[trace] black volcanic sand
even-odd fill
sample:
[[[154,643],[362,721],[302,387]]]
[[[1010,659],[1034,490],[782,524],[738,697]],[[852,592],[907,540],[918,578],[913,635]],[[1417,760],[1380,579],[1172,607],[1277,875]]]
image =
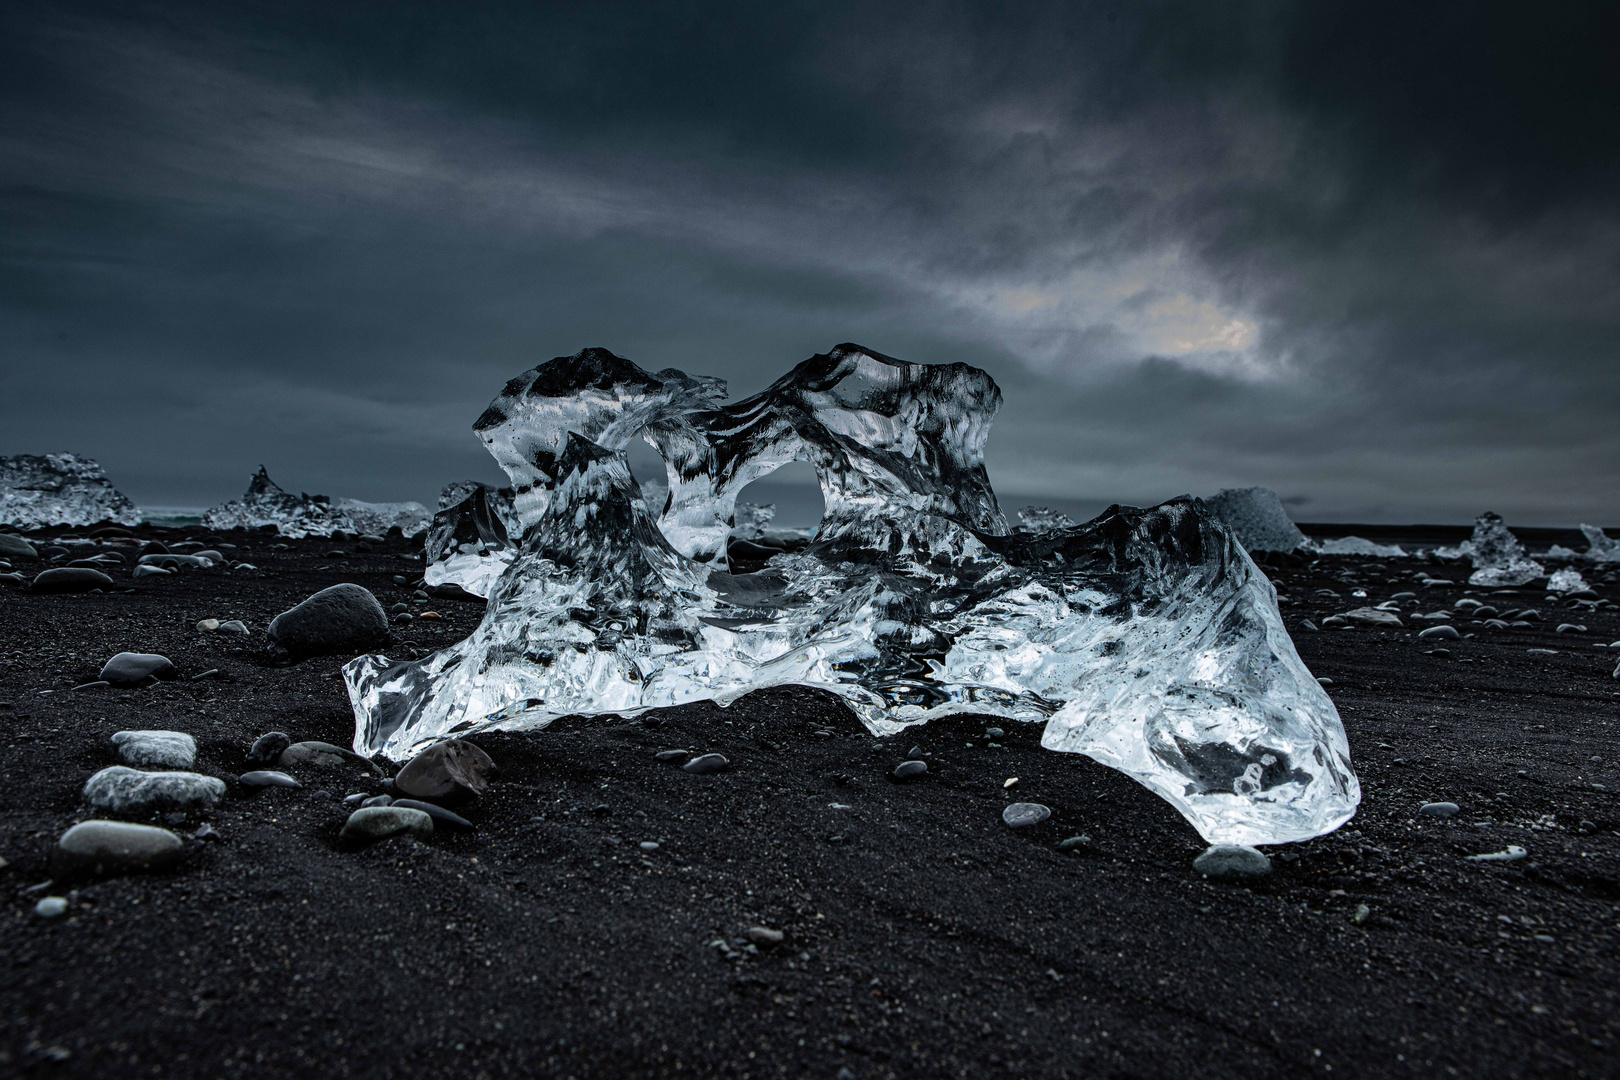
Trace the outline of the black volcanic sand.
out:
[[[389,605],[412,598],[392,577],[420,573],[401,547],[357,554],[355,544],[224,535],[258,571],[200,570],[131,585],[133,593],[52,596],[0,590],[0,886],[10,900],[0,941],[0,1072],[47,1076],[734,1077],[1591,1076],[1620,1074],[1619,684],[1614,680],[1620,612],[1571,611],[1536,592],[1497,599],[1547,616],[1536,629],[1484,630],[1437,658],[1408,629],[1299,632],[1298,623],[1413,589],[1414,562],[1337,559],[1273,573],[1291,592],[1282,610],[1313,673],[1331,678],[1366,794],[1360,815],[1331,837],[1274,850],[1274,874],[1252,886],[1204,881],[1190,866],[1204,844],[1168,805],[1117,772],[1038,748],[1038,728],[1009,724],[1000,748],[986,746],[983,718],[953,718],[877,743],[832,696],[788,689],[626,720],[569,718],[538,734],[474,736],[499,767],[488,794],[462,811],[478,830],[345,852],[336,845],[344,794],[382,789],[356,768],[254,795],[236,783],[252,738],[268,730],[348,745],[353,723],[334,657],[275,667],[263,652],[268,619],[324,585],[357,581]],[[123,728],[173,728],[197,737],[200,769],[231,783],[219,810],[168,822],[186,835],[206,820],[222,840],[197,843],[177,873],[44,888],[50,845],[86,812],[79,792],[93,771],[115,762],[108,736]],[[72,690],[120,649],[163,652],[188,676],[218,667],[219,676],[131,690]],[[480,606],[436,599],[389,651],[448,644],[477,624]],[[668,747],[725,753],[732,771],[695,777],[653,757]],[[1052,806],[1052,820],[1023,832],[1004,827],[1000,810],[1015,797]],[[914,743],[935,756],[923,781],[897,786],[886,777]],[[249,640],[197,632],[200,618],[243,618],[255,631]],[[50,892],[70,897],[69,915],[47,923],[32,908]],[[1418,588],[1422,612],[1450,606],[1464,588]],[[749,951],[745,931],[758,924],[783,931],[781,946]],[[1518,863],[1464,861],[1512,844],[1529,849]],[[1432,799],[1463,806],[1451,821],[1415,816]],[[1081,833],[1092,842],[1072,856],[1055,845]],[[1555,634],[1565,618],[1589,632]]]

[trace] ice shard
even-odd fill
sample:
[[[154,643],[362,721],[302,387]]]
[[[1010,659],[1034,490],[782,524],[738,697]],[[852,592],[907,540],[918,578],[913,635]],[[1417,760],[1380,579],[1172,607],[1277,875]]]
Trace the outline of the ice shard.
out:
[[[1016,531],[1034,533],[1043,533],[1059,529],[1072,528],[1075,524],[1067,515],[1044,506],[1030,505],[1017,512],[1020,523]]]
[[[1207,501],[1211,510],[1234,534],[1247,551],[1291,552],[1315,547],[1289,517],[1276,493],[1269,488],[1251,487],[1239,489],[1223,489]]]
[[[131,527],[142,522],[141,511],[125,496],[115,489],[99,464],[92,459],[68,453],[58,454],[0,456],[0,522],[25,530],[56,525],[83,526],[106,521]]]
[[[429,527],[425,545],[426,566],[423,579],[429,586],[456,585],[475,596],[486,596],[515,556],[511,533],[521,533],[514,513],[512,488],[496,489],[474,481],[449,485],[440,495],[440,508]]]
[[[454,522],[465,534],[435,540],[442,552],[484,542],[507,554],[480,625],[465,641],[413,663],[364,655],[343,669],[357,720],[355,750],[401,760],[431,741],[482,728],[542,728],[563,714],[622,714],[705,699],[727,705],[753,690],[793,683],[840,694],[869,730],[881,736],[955,712],[1044,724],[1043,746],[1087,755],[1129,774],[1173,804],[1210,843],[1281,843],[1328,833],[1354,814],[1360,795],[1339,715],[1288,639],[1270,583],[1206,504],[1186,496],[1149,509],[1114,507],[1084,525],[1009,532],[983,468],[982,451],[1001,393],[986,373],[964,365],[919,366],[848,344],[806,361],[756,397],[722,407],[716,383],[665,370],[654,375],[599,349],[549,362],[513,381],[477,427],[515,481],[515,521],[470,507]],[[733,572],[725,560],[739,490],[792,459],[808,459],[818,472],[826,513],[814,540],[801,551],[777,553],[756,573]],[[640,432],[664,452],[671,487],[664,507],[648,506],[620,448]]]
[[[1528,557],[1522,544],[1507,528],[1500,515],[1487,511],[1477,518],[1473,536],[1468,543],[1474,569],[1468,580],[1471,585],[1489,587],[1507,587],[1523,585],[1545,576],[1545,568]]]
[[[340,531],[361,534],[384,534],[392,527],[400,527],[406,536],[413,536],[427,529],[430,518],[427,508],[418,503],[370,503],[346,498],[332,499],[325,495],[292,494],[280,488],[261,465],[242,497],[210,508],[203,514],[203,524],[210,529],[220,530],[236,528],[254,529],[275,526],[280,534],[289,538],[324,537]]]
[[[1583,555],[1586,559],[1596,562],[1620,562],[1620,540],[1611,539],[1601,528],[1583,523],[1579,528],[1588,540],[1589,548]]]
[[[1554,593],[1582,592],[1590,588],[1578,571],[1572,568],[1564,568],[1553,573],[1549,579],[1547,586],[1547,592]]]

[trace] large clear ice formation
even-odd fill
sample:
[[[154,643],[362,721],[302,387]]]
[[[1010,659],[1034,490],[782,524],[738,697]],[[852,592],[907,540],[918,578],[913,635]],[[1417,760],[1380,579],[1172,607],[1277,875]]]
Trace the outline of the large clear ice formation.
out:
[[[0,456],[0,522],[25,530],[57,525],[82,526],[106,521],[128,526],[142,523],[141,511],[125,496],[114,488],[100,465],[92,459],[68,453],[58,454]]]
[[[1469,549],[1474,569],[1468,580],[1470,585],[1488,587],[1507,587],[1523,585],[1545,576],[1545,568],[1528,557],[1522,544],[1507,528],[1500,515],[1488,511],[1477,518]]]
[[[370,503],[344,498],[334,500],[324,495],[290,494],[274,483],[262,464],[242,498],[212,507],[203,514],[203,524],[210,529],[257,528],[274,525],[281,535],[291,538],[324,537],[339,531],[361,534],[383,534],[397,525],[406,536],[414,536],[427,528],[429,521],[427,508],[418,503]]]
[[[1398,545],[1382,545],[1354,535],[1323,540],[1316,542],[1317,550],[1326,555],[1351,555],[1390,558],[1406,557],[1407,553]]]
[[[1597,562],[1620,562],[1620,540],[1609,538],[1601,528],[1583,523],[1579,528],[1588,540],[1589,548],[1583,555],[1586,559]]]
[[[1092,522],[1040,532],[1010,532],[994,499],[981,454],[1001,393],[986,373],[963,364],[919,366],[845,344],[808,360],[755,397],[722,407],[722,385],[666,370],[653,375],[601,349],[553,360],[512,381],[476,426],[514,481],[514,521],[504,520],[477,491],[434,527],[440,552],[483,543],[510,556],[489,590],[485,619],[468,639],[414,663],[364,655],[343,669],[357,718],[355,750],[401,760],[431,741],[481,728],[539,728],[566,714],[626,714],[703,699],[728,704],[754,690],[790,683],[840,694],[870,731],[883,736],[952,712],[1044,723],[1043,746],[1090,756],[1132,776],[1171,802],[1210,843],[1276,844],[1324,834],[1350,818],[1360,796],[1335,706],[1298,657],[1277,610],[1274,588],[1204,503],[1184,496],[1150,509],[1113,507]],[[809,460],[819,475],[826,515],[808,548],[775,554],[758,573],[732,572],[726,557],[738,491],[793,459]],[[670,490],[663,508],[647,505],[621,448],[638,433],[662,450]]]
[[[1208,500],[1209,508],[1234,534],[1247,551],[1290,552],[1301,549],[1311,550],[1314,545],[1291,520],[1276,493],[1269,488],[1251,487],[1239,489],[1224,489]]]

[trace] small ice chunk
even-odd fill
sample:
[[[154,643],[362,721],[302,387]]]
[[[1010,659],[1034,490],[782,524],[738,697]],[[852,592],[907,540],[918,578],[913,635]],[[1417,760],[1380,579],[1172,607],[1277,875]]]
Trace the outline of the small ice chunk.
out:
[[[1578,571],[1572,568],[1564,568],[1555,572],[1548,581],[1547,590],[1555,593],[1584,591],[1590,587]]]
[[[775,504],[758,504],[738,502],[735,509],[732,535],[745,540],[754,541],[763,538],[776,514]],[[646,499],[647,487],[643,486],[644,501],[648,502],[649,510],[654,510],[654,503]]]
[[[57,525],[80,526],[104,522],[133,526],[142,523],[141,510],[114,488],[100,465],[92,459],[68,453],[58,454],[0,456],[0,522],[25,530]]]
[[[1588,540],[1589,548],[1584,554],[1585,559],[1596,562],[1620,562],[1620,540],[1612,539],[1599,527],[1583,523],[1579,528]]]
[[[242,497],[210,508],[203,514],[203,524],[210,529],[219,530],[238,528],[257,529],[274,525],[281,535],[291,538],[324,537],[339,531],[361,534],[383,534],[397,525],[407,537],[417,535],[427,528],[430,516],[426,508],[418,503],[369,503],[358,500],[306,494],[292,495],[275,484],[262,464]]]
[[[1018,514],[1020,521],[1017,531],[1033,533],[1045,533],[1060,529],[1074,528],[1075,524],[1067,515],[1044,506],[1031,505],[1023,508]]]
[[[1398,545],[1382,545],[1357,536],[1348,536],[1317,541],[1318,547],[1322,554],[1368,556],[1387,558],[1407,557],[1407,553]]]
[[[399,527],[405,537],[413,537],[423,532],[428,526],[432,516],[426,507],[415,501],[383,503],[373,503],[342,497],[332,500],[333,507],[348,517],[349,523],[344,530],[365,535],[385,535],[392,527]]]
[[[1474,571],[1469,578],[1469,585],[1488,587],[1509,587],[1523,585],[1545,575],[1544,566],[1528,558],[1522,543],[1507,528],[1500,515],[1488,511],[1478,517],[1471,541]]]
[[[1578,553],[1573,550],[1558,544],[1554,544],[1549,547],[1544,556],[1545,558],[1550,559],[1568,560],[1580,557]]]
[[[1315,546],[1298,528],[1289,517],[1275,491],[1261,486],[1239,489],[1223,489],[1207,501],[1211,510],[1236,536],[1240,544],[1249,552],[1260,551],[1290,552],[1303,548],[1310,549]]]

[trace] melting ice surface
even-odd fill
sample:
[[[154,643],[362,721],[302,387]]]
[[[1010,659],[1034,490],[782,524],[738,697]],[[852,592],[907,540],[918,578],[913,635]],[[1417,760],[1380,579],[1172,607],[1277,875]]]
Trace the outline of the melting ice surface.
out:
[[[141,511],[128,498],[115,489],[99,464],[92,459],[68,453],[60,454],[0,456],[0,522],[27,529],[58,525],[82,526],[106,521],[132,527],[142,521]]]
[[[276,527],[280,535],[295,538],[332,535],[336,531],[381,535],[397,525],[406,536],[417,535],[428,526],[429,516],[425,507],[418,503],[370,503],[344,498],[334,500],[322,495],[291,494],[273,483],[262,464],[242,498],[212,507],[203,514],[203,523],[211,529]]]
[[[1475,569],[1468,579],[1471,585],[1489,587],[1519,586],[1545,576],[1545,568],[1528,557],[1522,544],[1507,528],[1499,514],[1487,512],[1478,516],[1472,538],[1456,550],[1470,554]]]
[[[1279,616],[1273,587],[1203,502],[1183,497],[1150,509],[1114,507],[1087,524],[1015,533],[1001,516],[981,456],[1001,392],[985,372],[962,364],[919,366],[846,344],[804,362],[757,396],[722,406],[723,385],[669,370],[652,374],[602,349],[554,360],[515,378],[474,426],[513,480],[510,510],[495,489],[477,488],[434,521],[439,551],[499,565],[482,623],[467,640],[413,663],[364,655],[343,669],[357,718],[356,751],[401,759],[433,740],[482,728],[541,728],[563,714],[628,714],[702,699],[728,704],[756,689],[787,684],[818,686],[843,697],[869,730],[881,736],[955,712],[1044,724],[1044,747],[1086,755],[1129,774],[1173,804],[1210,843],[1282,843],[1332,831],[1354,813],[1360,794],[1335,706],[1300,660]],[[726,554],[739,491],[793,459],[809,460],[819,475],[826,515],[807,549],[774,555],[759,573],[731,573]],[[661,506],[648,506],[621,449],[639,434],[663,452],[669,485]]]

